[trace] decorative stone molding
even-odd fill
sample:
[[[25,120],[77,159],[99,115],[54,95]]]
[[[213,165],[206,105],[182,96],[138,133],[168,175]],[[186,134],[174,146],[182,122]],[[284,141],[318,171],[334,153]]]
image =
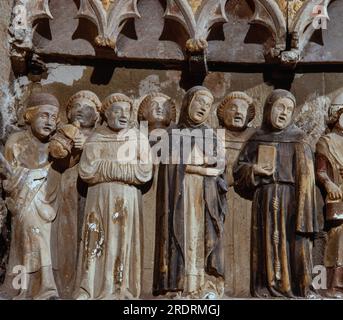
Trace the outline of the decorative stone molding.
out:
[[[167,7],[164,18],[176,21],[182,25],[190,37],[186,44],[186,50],[192,54],[199,54],[205,51],[208,47],[207,38],[213,25],[217,23],[225,23],[227,20],[225,9],[226,0],[210,0],[191,3],[186,0],[167,0]]]
[[[97,26],[99,33],[95,40],[96,45],[103,47],[109,47],[115,50],[118,36],[122,30],[127,19],[140,17],[137,7],[137,0],[81,0],[80,7],[77,18],[84,18],[89,20]]]

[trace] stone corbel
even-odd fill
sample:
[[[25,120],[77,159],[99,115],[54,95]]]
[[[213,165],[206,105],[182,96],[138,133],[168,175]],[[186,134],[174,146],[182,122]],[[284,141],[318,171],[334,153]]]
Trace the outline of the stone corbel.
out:
[[[97,46],[104,47],[108,47],[116,50],[116,45],[117,39],[125,24],[125,21],[131,18],[141,18],[137,8],[137,0],[81,0],[80,7],[77,18],[84,18],[89,20],[97,26],[98,30],[98,36],[94,39]]]
[[[11,57],[13,62],[13,68],[15,72],[20,73],[25,72],[26,68],[26,61],[27,55],[31,50],[33,45],[32,41],[34,30],[34,23],[37,19],[41,19],[45,18],[49,19],[53,19],[52,15],[49,8],[49,0],[16,0],[14,7],[13,7],[11,23],[9,29],[9,42],[11,45]]]
[[[192,4],[186,0],[167,0],[167,7],[164,18],[173,20],[181,24],[188,34],[189,38],[185,45],[185,49],[188,55],[189,66],[191,74],[206,75],[208,71],[207,64],[207,52],[208,44],[207,39],[212,27],[218,23],[224,23],[228,21],[225,10],[225,5],[228,0],[212,0],[202,1]]]

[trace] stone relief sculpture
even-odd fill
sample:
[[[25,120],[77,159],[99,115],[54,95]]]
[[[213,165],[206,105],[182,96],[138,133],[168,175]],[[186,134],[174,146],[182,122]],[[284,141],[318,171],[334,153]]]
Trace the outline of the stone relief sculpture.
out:
[[[226,186],[221,177],[224,171],[225,163],[224,156],[217,155],[216,162],[211,161],[216,155],[211,148],[223,150],[219,140],[212,129],[205,124],[210,114],[213,101],[213,96],[207,88],[198,86],[191,89],[186,93],[182,103],[180,119],[177,127],[178,131],[170,130],[170,141],[174,141],[179,139],[179,143],[171,145],[169,158],[162,161],[159,167],[157,188],[159,196],[156,205],[156,229],[153,295],[166,295],[177,298],[181,297],[194,298],[218,298],[223,296],[224,290],[224,262],[223,239],[223,228],[226,209]],[[204,144],[211,145],[210,149],[204,148]],[[206,136],[206,131],[211,137]]]
[[[332,129],[331,132],[321,137],[318,142],[316,150],[316,168],[318,181],[324,189],[326,193],[326,209],[325,216],[328,229],[328,238],[324,258],[324,262],[328,275],[327,283],[328,287],[326,294],[330,297],[339,298],[343,297],[343,210],[343,191],[342,187],[343,183],[342,158],[343,138],[342,134],[343,130],[343,95],[339,94],[333,101],[329,111],[329,124]]]
[[[139,298],[141,289],[142,229],[141,204],[141,198],[139,186],[149,181],[152,177],[152,164],[150,160],[148,139],[139,133],[137,129],[129,127],[132,108],[132,100],[120,93],[111,95],[103,101],[102,114],[105,121],[103,125],[96,129],[84,145],[79,167],[79,175],[89,186],[85,210],[85,217],[83,225],[81,250],[77,281],[78,286],[74,296],[78,299],[118,299]],[[122,150],[129,148],[134,149],[135,159],[129,161],[123,157]]]
[[[227,284],[230,291],[230,295],[239,296],[250,296],[250,241],[251,219],[251,202],[240,197],[234,190],[233,167],[243,147],[256,130],[248,125],[255,118],[255,106],[252,98],[243,92],[232,92],[222,101],[217,110],[218,117],[221,127],[225,128],[226,170],[226,176],[229,188],[228,199],[229,214],[226,223],[225,231],[226,241],[229,245],[228,250],[234,250],[226,256],[234,256],[234,259],[226,259],[226,274],[228,275]]]
[[[290,92],[280,89],[274,91],[267,99],[264,109],[262,129],[252,136],[242,151],[234,168],[235,186],[236,191],[245,198],[253,200],[252,225],[251,288],[253,296],[258,297],[279,296],[292,297],[308,297],[312,295],[311,289],[312,279],[312,236],[318,229],[316,217],[315,177],[312,151],[309,145],[304,142],[305,134],[292,123],[296,104],[295,98]]]
[[[69,124],[60,127],[57,132],[52,138],[50,144],[50,153],[55,160],[55,164],[62,173],[61,182],[61,197],[58,211],[56,219],[53,224],[52,236],[53,262],[58,289],[61,297],[71,298],[75,288],[75,279],[76,275],[79,246],[81,239],[81,231],[83,222],[85,202],[87,194],[87,184],[79,178],[79,163],[85,141],[92,134],[97,123],[100,119],[100,115],[101,103],[98,97],[92,92],[84,90],[76,93],[69,99],[66,109],[67,117]]]
[[[231,88],[249,89],[257,101],[262,101],[272,86],[293,89],[301,106],[309,111],[297,114],[296,123],[304,130],[306,121],[324,117],[323,100],[338,90],[341,71],[332,67],[343,65],[341,34],[343,1],[325,0],[143,0],[2,0],[0,23],[0,128],[3,133],[0,157],[0,283],[7,269],[5,286],[16,299],[53,299],[57,298],[104,299],[140,298],[142,283],[155,294],[181,298],[222,298],[224,275],[227,280],[226,296],[248,296],[249,268],[241,267],[251,262],[252,294],[256,296],[311,297],[312,239],[327,235],[325,258],[329,298],[343,298],[342,247],[342,170],[341,166],[342,96],[335,98],[329,111],[329,129],[320,139],[316,147],[316,163],[314,167],[311,150],[323,128],[304,134],[293,125],[295,99],[289,92],[276,90],[266,102],[262,129],[257,131],[246,125],[253,116],[253,101],[242,92],[231,93],[220,105],[217,116],[226,133],[223,146],[218,134],[199,142],[197,133],[212,133],[216,119],[208,118],[208,106],[224,97]],[[138,112],[139,122],[148,121],[149,141],[128,124],[130,99],[120,94],[110,96],[103,107],[97,95],[85,89],[72,96],[67,105],[67,124],[59,124],[59,99],[64,101],[66,93],[82,86],[106,95],[113,90],[138,96],[151,90],[166,90],[177,102],[181,91],[204,82],[211,90],[196,86],[185,97],[179,124],[175,125],[175,103],[162,93],[150,93],[141,104]],[[168,138],[178,136],[181,142],[168,146],[173,152],[170,160],[155,165],[125,161],[118,155],[128,147],[143,158],[155,148],[164,129]],[[24,123],[16,117],[21,114],[22,102],[38,88],[56,95],[33,93],[28,103]],[[315,177],[325,196],[325,207],[318,205],[322,200],[313,187]],[[325,223],[325,227],[318,237],[315,211]],[[210,151],[212,144],[214,149],[225,151],[225,161]],[[318,266],[323,263],[317,246],[313,255]],[[252,234],[252,255],[248,258],[248,240]],[[189,139],[191,143],[191,156],[183,148]],[[173,163],[173,155],[185,156],[180,163]],[[15,278],[21,271],[25,277],[21,285]],[[23,131],[6,137],[11,129]],[[251,70],[252,77],[246,83],[245,76]],[[7,246],[9,236],[11,246],[9,260]],[[141,139],[147,150],[140,150]],[[155,261],[152,256],[154,246],[156,250]]]
[[[145,186],[146,189],[143,198],[144,234],[144,246],[146,252],[154,252],[154,228],[155,224],[157,187],[158,175],[158,151],[154,152],[154,147],[159,140],[161,136],[165,135],[165,131],[176,122],[176,109],[175,102],[168,96],[160,92],[152,92],[145,96],[139,106],[138,113],[138,120],[142,125],[144,121],[148,125],[149,137],[149,141],[152,148],[153,173],[154,171],[153,180]],[[145,286],[151,290],[153,267],[154,263],[152,259],[148,259],[144,257],[146,261],[144,262],[145,268],[149,265],[148,272],[144,273],[143,279],[148,284]]]
[[[0,159],[5,169],[6,179],[3,184],[6,192],[6,200],[7,206],[12,216],[12,232],[9,261],[6,278],[6,285],[19,291],[15,299],[52,299],[58,297],[52,269],[50,244],[51,230],[51,223],[55,219],[58,202],[59,186],[59,173],[52,168],[48,153],[49,139],[56,129],[58,118],[59,104],[56,98],[49,94],[33,93],[28,102],[24,118],[29,127],[28,129],[10,136],[5,147],[5,158]],[[20,272],[25,275],[25,284],[17,287],[13,283],[14,277]]]

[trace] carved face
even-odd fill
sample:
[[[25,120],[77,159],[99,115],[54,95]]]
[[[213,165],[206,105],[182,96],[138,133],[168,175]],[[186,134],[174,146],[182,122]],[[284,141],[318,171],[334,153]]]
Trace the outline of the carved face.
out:
[[[207,120],[210,113],[213,100],[212,98],[200,92],[196,94],[195,94],[190,104],[189,109],[189,116],[192,121],[197,124],[201,124]]]
[[[96,108],[95,104],[91,101],[87,99],[83,98],[82,98],[75,100],[68,114],[69,121],[72,123],[76,121],[78,121],[79,122],[81,127],[85,128],[89,128],[94,127],[95,124],[98,119],[98,113],[96,112]]]
[[[232,101],[231,99],[229,106],[227,106],[224,110],[224,123],[226,128],[234,130],[246,128],[248,115],[249,106],[247,102],[245,100],[239,99],[233,99]]]
[[[338,125],[339,129],[343,129],[343,113],[341,113],[336,125],[337,127]]]
[[[144,114],[146,121],[150,124],[160,124],[166,127],[170,124],[171,121],[170,116],[170,111],[168,107],[168,100],[163,97],[157,97],[159,96],[152,98],[149,108],[147,108]]]
[[[49,105],[44,105],[39,107],[37,111],[34,114],[30,123],[32,132],[39,140],[46,140],[56,129],[58,118],[58,113],[59,111],[57,107]]]
[[[274,128],[281,130],[289,126],[292,120],[292,116],[294,111],[295,106],[294,103],[291,99],[287,98],[280,98],[273,104],[271,112],[271,123]]]
[[[124,129],[128,128],[131,114],[131,105],[127,102],[114,102],[110,107],[109,106],[105,112],[105,117],[109,128],[114,131],[117,132]]]

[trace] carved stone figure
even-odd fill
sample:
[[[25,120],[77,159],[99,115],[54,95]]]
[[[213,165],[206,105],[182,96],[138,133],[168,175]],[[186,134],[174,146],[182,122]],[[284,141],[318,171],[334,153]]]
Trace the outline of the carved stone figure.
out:
[[[93,132],[96,124],[100,118],[101,103],[99,99],[93,92],[87,91],[80,91],[75,94],[69,99],[66,109],[69,124],[62,126],[52,138],[50,144],[50,154],[56,159],[55,162],[59,169],[63,171],[61,179],[61,197],[57,217],[53,224],[52,235],[53,242],[52,246],[53,250],[53,265],[55,273],[56,282],[61,297],[66,298],[71,298],[75,288],[75,281],[79,248],[81,237],[81,230],[83,222],[84,209],[87,192],[87,184],[79,178],[79,162],[84,144],[86,140]]]
[[[291,297],[298,296],[306,297],[311,295],[312,269],[312,236],[318,229],[316,214],[315,178],[312,152],[310,147],[304,140],[305,136],[303,132],[294,125],[292,121],[296,105],[295,97],[288,91],[279,89],[272,92],[265,103],[262,128],[255,134],[251,138],[243,149],[234,168],[235,186],[236,191],[242,196],[253,201],[252,224],[251,287],[253,297],[281,296]]]
[[[234,190],[233,167],[241,151],[245,144],[256,130],[247,126],[255,118],[255,106],[252,98],[243,92],[232,92],[225,98],[219,106],[217,112],[218,117],[221,127],[225,128],[226,170],[226,176],[229,188],[228,197],[228,210],[229,214],[226,220],[225,230],[227,247],[226,256],[230,256],[234,259],[226,259],[226,285],[228,289],[227,294],[231,296],[250,296],[250,241],[251,219],[251,202],[239,196]]]
[[[5,147],[5,155],[6,161],[2,158],[2,162],[7,167],[6,174],[7,179],[4,183],[7,207],[12,215],[12,233],[8,268],[5,282],[9,288],[19,290],[19,295],[14,299],[55,299],[58,295],[52,271],[50,244],[51,230],[51,223],[55,219],[58,201],[59,181],[60,176],[58,172],[52,169],[48,149],[50,137],[56,129],[58,118],[59,104],[56,98],[50,94],[36,93],[29,98],[27,109],[24,116],[25,122],[29,125],[29,129],[12,135],[8,140]],[[20,273],[26,276],[20,286],[16,287],[12,279]]]
[[[316,150],[316,168],[318,181],[324,189],[326,193],[326,208],[325,212],[326,224],[329,230],[327,243],[324,258],[324,264],[327,269],[328,279],[328,288],[327,295],[330,297],[343,298],[343,94],[341,94],[334,99],[329,110],[329,123],[332,131],[319,139]]]
[[[146,121],[148,122],[149,133],[156,129],[160,128],[164,129],[168,128],[171,123],[176,121],[176,110],[174,102],[171,98],[164,94],[159,92],[152,92],[145,97],[141,103],[139,107],[138,114],[138,118],[139,122]]]
[[[156,205],[156,231],[153,294],[158,295],[168,294],[175,297],[204,298],[217,298],[223,296],[224,286],[224,267],[223,234],[224,220],[226,209],[226,186],[221,176],[225,168],[224,152],[215,153],[214,150],[224,150],[213,130],[205,124],[211,111],[211,107],[214,99],[211,93],[207,88],[198,86],[191,89],[185,95],[182,106],[180,120],[176,130],[170,130],[169,140],[170,144],[168,159],[163,159],[159,167],[159,173],[157,191],[159,195]]]
[[[147,137],[140,135],[137,129],[129,127],[132,105],[132,100],[122,94],[112,94],[103,101],[102,113],[105,120],[104,124],[96,130],[85,143],[79,166],[80,177],[89,185],[85,210],[85,217],[83,227],[78,279],[79,287],[76,292],[76,298],[81,299],[117,299],[138,298],[141,290],[142,229],[141,208],[141,196],[139,186],[149,181],[152,177],[152,165],[149,159],[149,145]],[[128,147],[136,156],[132,161],[124,158]]]
[[[171,98],[164,94],[159,92],[152,92],[144,97],[139,106],[138,113],[138,119],[140,123],[147,122],[149,133],[149,141],[152,148],[153,169],[154,173],[152,181],[146,185],[146,189],[143,196],[144,235],[144,248],[145,252],[153,252],[155,236],[154,229],[150,227],[155,225],[157,187],[158,175],[158,147],[156,144],[160,137],[164,135],[169,126],[176,122],[176,109],[174,101]],[[153,259],[147,255],[144,255],[144,261],[143,288],[149,288],[150,292],[145,292],[151,294],[151,285],[153,276]],[[154,152],[154,145],[156,145],[156,152]]]

